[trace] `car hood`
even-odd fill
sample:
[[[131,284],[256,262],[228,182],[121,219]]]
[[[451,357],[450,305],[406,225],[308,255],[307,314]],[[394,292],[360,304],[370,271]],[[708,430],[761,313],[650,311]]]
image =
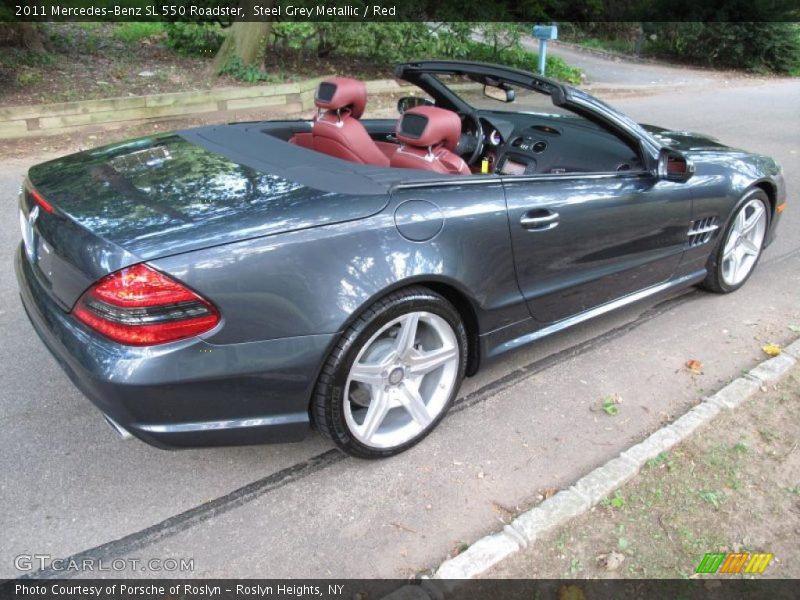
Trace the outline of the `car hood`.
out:
[[[280,176],[241,164],[190,142],[177,134],[165,134],[89,150],[38,165],[30,169],[28,177],[35,189],[62,215],[101,240],[114,245],[140,260],[148,260],[240,240],[363,218],[379,212],[388,202],[388,194],[346,194],[314,189]]]
[[[652,125],[642,125],[643,128],[652,135],[660,143],[676,150],[690,152],[708,150],[712,150],[716,152],[725,151],[741,154],[742,150],[732,148],[721,143],[713,137],[706,134],[688,131],[674,131]]]

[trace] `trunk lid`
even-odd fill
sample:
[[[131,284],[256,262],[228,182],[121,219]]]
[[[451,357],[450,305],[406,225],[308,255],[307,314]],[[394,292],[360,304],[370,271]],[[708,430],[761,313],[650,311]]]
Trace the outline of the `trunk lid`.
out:
[[[111,272],[134,263],[246,239],[366,217],[381,211],[389,196],[372,194],[357,196],[314,189],[270,173],[242,165],[171,133],[85,151],[32,167],[28,176],[31,185],[55,210],[51,213],[40,209],[30,225],[33,239],[28,246],[28,259],[41,283],[65,309],[70,307],[91,283]],[[27,190],[21,201],[21,222],[23,233],[37,202]]]

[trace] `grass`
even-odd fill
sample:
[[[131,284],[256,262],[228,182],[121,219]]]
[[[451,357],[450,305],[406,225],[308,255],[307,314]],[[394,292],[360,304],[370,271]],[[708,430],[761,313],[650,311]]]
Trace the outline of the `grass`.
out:
[[[17,85],[23,86],[29,86],[38,84],[44,81],[44,77],[42,73],[39,69],[28,69],[17,74],[16,81]]]
[[[122,22],[117,24],[112,34],[113,38],[130,45],[136,44],[143,39],[151,37],[164,31],[163,24],[159,22]]]

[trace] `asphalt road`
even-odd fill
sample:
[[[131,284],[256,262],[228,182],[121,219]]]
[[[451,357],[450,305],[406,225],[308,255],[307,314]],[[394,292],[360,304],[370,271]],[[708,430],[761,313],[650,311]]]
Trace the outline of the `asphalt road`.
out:
[[[315,433],[302,444],[167,452],[115,437],[91,404],[76,391],[33,333],[18,300],[10,257],[19,239],[15,195],[27,161],[6,163],[0,171],[0,255],[0,322],[4,342],[0,349],[0,578],[19,576],[13,557],[30,554],[85,558],[194,558],[194,576],[265,577],[314,576],[380,577],[405,576],[436,566],[453,547],[494,530],[515,510],[526,507],[546,488],[563,488],[763,358],[759,347],[767,341],[784,342],[793,337],[786,325],[800,323],[800,213],[796,199],[800,185],[800,80],[764,85],[628,98],[615,103],[641,121],[706,132],[732,145],[771,154],[784,164],[791,199],[777,239],[744,290],[725,297],[695,291],[644,303],[598,319],[520,351],[464,383],[457,408],[424,443],[399,457],[374,463],[343,457]],[[617,393],[623,401],[619,415],[610,418],[599,409],[602,398]],[[690,358],[703,361],[703,375],[693,377],[681,366]],[[165,574],[136,570],[125,574],[145,577]]]
[[[707,70],[668,64],[628,60],[624,58],[610,58],[561,44],[551,42],[548,46],[548,53],[561,58],[571,65],[580,68],[587,75],[584,84],[595,86],[660,86],[672,88],[692,86],[725,85],[732,82],[741,85],[743,75],[730,72]],[[538,53],[538,40],[526,38],[521,41],[525,47]]]

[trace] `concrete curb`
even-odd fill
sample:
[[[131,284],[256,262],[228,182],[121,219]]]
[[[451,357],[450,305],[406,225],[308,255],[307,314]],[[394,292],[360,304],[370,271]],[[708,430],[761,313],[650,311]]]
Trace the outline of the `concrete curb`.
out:
[[[392,600],[417,600],[438,599],[459,585],[459,580],[475,578],[552,530],[584,513],[637,474],[644,464],[687,438],[700,427],[709,423],[724,410],[733,410],[760,391],[780,380],[800,361],[800,339],[785,348],[779,356],[764,361],[745,375],[736,379],[671,423],[578,480],[573,486],[558,493],[517,517],[501,531],[486,536],[478,540],[462,553],[443,562],[436,571],[432,579],[423,580],[422,585],[408,585],[385,597]]]

